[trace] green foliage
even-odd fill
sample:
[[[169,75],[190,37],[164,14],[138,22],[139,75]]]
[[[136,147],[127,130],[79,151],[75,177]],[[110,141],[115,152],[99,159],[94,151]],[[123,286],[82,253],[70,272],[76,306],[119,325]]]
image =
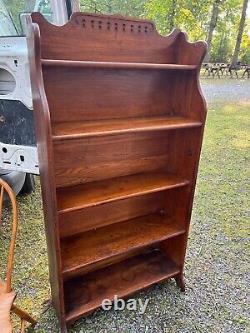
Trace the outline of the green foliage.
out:
[[[250,64],[250,38],[246,31],[243,35],[242,40],[240,54],[240,58],[242,62],[243,63]]]
[[[220,9],[219,16],[213,40],[211,52],[211,61],[216,62],[230,62],[235,44],[240,18],[242,6],[242,0],[226,0],[222,5]]]
[[[169,30],[168,18],[170,14],[170,10],[172,1],[170,0],[158,0],[160,1],[153,0],[149,0],[145,5],[145,6],[147,17],[155,21],[159,32],[162,34],[166,34]]]
[[[19,15],[24,12],[30,12],[34,11],[35,5],[37,1],[35,0],[3,0],[3,2],[6,8],[10,14],[17,29],[18,29],[19,33],[22,31]],[[49,3],[49,0],[43,0],[46,4],[46,1]]]
[[[7,9],[11,14],[15,25],[19,30],[20,28],[19,13],[23,12],[24,0],[17,1],[13,0],[4,0],[4,3]]]
[[[157,29],[161,35],[165,35],[171,32],[173,25],[187,32],[191,41],[193,40],[206,39],[208,32],[214,0],[192,1],[194,0],[101,0],[81,0],[81,10],[89,12],[120,14],[135,17],[144,17],[153,20],[156,24]],[[230,62],[235,44],[240,18],[242,6],[242,0],[221,0],[219,6],[219,13],[216,27],[214,33],[211,50],[211,61],[218,62]],[[249,63],[250,53],[250,38],[245,30],[242,42],[240,56],[240,60],[245,63]]]
[[[81,8],[82,11],[100,13],[108,13],[113,14],[118,13],[126,16],[141,17],[143,16],[144,12],[144,5],[145,1],[143,0],[80,0],[80,4]]]
[[[165,35],[171,32],[173,26],[177,27],[187,32],[191,41],[203,39],[207,38],[214,0],[204,0],[200,1],[186,0],[80,0],[81,10],[88,12],[118,14],[135,17],[151,19],[155,22],[159,33]],[[243,0],[220,0],[219,5],[219,13],[216,27],[214,31],[211,49],[211,62],[230,62],[231,60],[239,26]],[[35,0],[4,0],[7,8],[12,12],[15,23],[19,29],[19,18],[18,13],[27,9],[28,5],[34,8]],[[245,29],[242,40],[240,54],[240,60],[244,63],[250,63],[250,36],[247,30],[250,30],[249,25],[249,19],[246,20]]]
[[[188,32],[191,40],[204,39],[206,35],[206,23],[205,23],[208,11],[209,11],[210,0],[204,0],[201,5],[201,2],[195,2],[188,0],[177,0],[176,4],[174,22],[175,27],[178,27]],[[170,32],[169,25],[169,16],[171,15],[173,0],[148,0],[145,5],[146,16],[155,21],[158,29],[160,33],[165,34]]]

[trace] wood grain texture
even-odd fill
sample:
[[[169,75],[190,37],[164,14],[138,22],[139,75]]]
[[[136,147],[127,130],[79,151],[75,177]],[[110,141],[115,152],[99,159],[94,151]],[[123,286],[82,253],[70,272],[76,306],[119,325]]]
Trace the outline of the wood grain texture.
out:
[[[109,299],[113,300],[115,294],[120,298],[124,298],[130,295],[136,291],[142,290],[154,284],[175,276],[179,273],[180,270],[176,264],[167,258],[158,251],[152,251],[154,252],[144,254],[125,260],[122,262],[114,265],[69,281],[65,283],[65,295],[67,307],[66,310],[66,320],[68,324],[70,324],[82,316],[90,313],[101,305],[103,299]]]
[[[45,59],[41,60],[43,66],[58,66],[75,67],[96,68],[127,69],[148,69],[159,70],[157,69],[164,70],[193,70],[197,69],[197,65],[190,65],[168,64],[141,63],[125,62],[107,62],[85,61],[79,61],[63,60]]]
[[[168,133],[160,131],[161,132],[123,134],[118,136],[113,136],[82,138],[64,141],[63,143],[56,141],[54,144],[54,161],[56,180],[56,187],[62,187],[83,184],[90,182],[136,174],[158,171],[167,171],[167,167],[169,163],[170,145],[168,138]],[[161,140],[162,144],[158,145]]]
[[[52,125],[57,122],[62,122],[111,119],[159,116],[167,115],[174,111],[172,105],[171,95],[173,71],[164,72],[160,70],[156,71],[150,71],[150,76],[148,70],[136,70],[136,71],[116,69],[70,68],[65,67],[61,68],[57,67],[45,67],[43,71],[44,83],[47,97],[51,112],[51,117]],[[71,90],[71,94],[67,93]]]
[[[68,23],[61,27],[51,25],[39,13],[33,13],[29,22],[30,31],[29,42],[32,88],[45,221],[49,258],[52,298],[60,323],[61,332],[65,333],[70,323],[99,307],[103,298],[124,297],[159,281],[174,277],[181,290],[185,289],[183,277],[184,263],[206,113],[206,104],[200,88],[199,77],[200,67],[206,51],[206,45],[202,42],[188,43],[186,34],[177,29],[165,37],[158,35],[153,22],[116,16],[81,13],[74,13]],[[156,248],[163,252],[152,251]]]
[[[72,187],[61,188],[57,190],[58,206],[58,210],[59,214],[84,208],[100,205],[105,203],[151,193],[188,185],[189,183],[187,180],[179,178],[174,175],[163,173],[149,173],[145,174],[138,174],[119,178],[115,178],[97,182],[89,183]]]
[[[131,197],[126,199],[115,201],[100,205],[81,209],[61,214],[59,214],[60,232],[60,237],[64,238],[81,233],[85,231],[91,230],[108,225],[121,222],[150,214],[159,213],[164,211],[167,217],[169,218],[176,215],[174,207],[172,203],[171,197],[177,195],[181,196],[177,188],[176,189],[168,190],[135,197]],[[181,221],[184,217],[180,215]]]
[[[114,16],[89,14],[75,13],[71,16],[71,20],[67,24],[60,28],[52,25],[48,25],[47,21],[40,15],[35,12],[32,16],[33,20],[38,23],[41,31],[42,39],[42,58],[47,59],[81,60],[92,61],[122,61],[127,62],[131,61],[136,62],[175,63],[174,52],[174,43],[180,31],[176,30],[167,38],[164,38],[157,34],[154,24],[152,22]],[[148,47],[152,41],[155,47]],[[96,51],[93,54],[93,45]],[[165,51],[168,47],[168,52]],[[60,42],[64,40],[63,44]]]
[[[201,122],[186,118],[182,117],[171,117],[163,116],[161,117],[133,118],[117,119],[93,121],[71,122],[59,122],[54,125],[53,136],[53,140],[57,141],[62,140],[75,139],[93,136],[100,136],[120,134],[129,133],[133,133],[153,131],[169,130],[174,129],[189,128],[193,128],[202,126]]]
[[[110,259],[121,254],[133,254],[135,250],[142,249],[156,243],[181,234],[185,232],[185,230],[178,228],[178,223],[158,214],[153,214],[126,221],[122,223],[118,223],[86,232],[66,239],[61,242],[62,253],[63,275],[65,279],[74,276],[88,272],[94,269],[97,264],[104,261],[105,266],[105,260]]]
[[[31,82],[32,93],[34,112],[34,120],[37,143],[39,166],[43,206],[45,227],[48,251],[50,281],[52,297],[52,302],[57,314],[60,324],[61,333],[67,332],[65,317],[65,309],[63,293],[63,285],[61,273],[61,266],[59,237],[57,208],[56,203],[56,193],[54,172],[52,164],[53,160],[52,138],[51,129],[49,108],[45,92],[41,64],[41,47],[40,40],[41,36],[38,24],[34,23],[31,17],[27,17],[27,25],[29,28],[28,39],[28,45]]]

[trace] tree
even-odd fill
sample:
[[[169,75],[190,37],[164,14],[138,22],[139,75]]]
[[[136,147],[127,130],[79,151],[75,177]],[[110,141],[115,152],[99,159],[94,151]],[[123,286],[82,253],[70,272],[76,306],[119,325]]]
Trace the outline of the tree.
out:
[[[212,8],[212,12],[211,19],[209,24],[209,28],[207,38],[206,40],[208,48],[206,58],[205,56],[205,60],[207,63],[210,59],[211,43],[212,45],[213,34],[217,24],[219,13],[219,7],[223,0],[214,0]]]
[[[160,33],[164,35],[170,32],[175,27],[179,28],[187,32],[190,40],[194,40],[205,39],[206,34],[207,20],[207,12],[209,11],[211,4],[211,0],[196,1],[190,0],[148,0],[145,4],[145,15],[156,23],[157,29]]]
[[[174,27],[178,26],[178,24],[176,20],[176,16],[179,12],[180,0],[148,0],[150,1],[146,1],[145,6],[146,15],[149,19],[153,20],[156,24],[158,31],[163,34],[169,33]]]
[[[250,38],[247,32],[245,31],[243,34],[240,50],[240,58],[242,62],[242,63],[246,64],[250,64]],[[249,23],[250,25],[250,21],[249,19]]]
[[[135,17],[150,19],[154,21],[160,34],[165,35],[170,32],[175,27],[187,32],[190,40],[193,41],[206,39],[209,51],[206,61],[221,62],[230,62],[238,33],[242,14],[242,6],[243,0],[204,0],[200,1],[186,0],[79,0],[82,11],[99,13],[118,14]],[[243,34],[239,49],[239,58],[246,63],[250,55],[249,47],[250,41],[246,31]]]
[[[137,17],[141,17],[144,12],[144,6],[145,0],[80,0],[80,4],[81,8],[82,11],[109,14],[119,14],[127,16]]]
[[[237,37],[234,51],[232,59],[232,65],[234,65],[237,63],[240,50],[241,43],[244,29],[246,16],[246,12],[248,3],[248,0],[243,0],[243,4],[241,17],[239,27],[238,33]]]
[[[216,27],[214,33],[210,51],[210,62],[230,62],[232,57],[232,53],[237,35],[238,29],[242,8],[242,0],[226,0],[221,4],[218,18]]]

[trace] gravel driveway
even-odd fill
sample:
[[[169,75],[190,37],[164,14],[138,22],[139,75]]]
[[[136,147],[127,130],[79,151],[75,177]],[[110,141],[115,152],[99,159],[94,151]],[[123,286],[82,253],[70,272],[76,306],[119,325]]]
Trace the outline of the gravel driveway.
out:
[[[238,80],[208,79],[201,82],[209,103],[209,109],[192,219],[192,224],[186,261],[185,275],[187,288],[185,293],[180,293],[173,281],[166,282],[136,296],[144,301],[150,299],[146,312],[142,315],[135,311],[98,311],[88,318],[78,321],[70,332],[95,333],[193,333],[202,332],[221,333],[250,332],[248,291],[250,283],[249,278],[249,222],[247,225],[247,190],[248,186],[247,163],[247,150],[249,146],[247,140],[249,130],[250,80]],[[18,294],[18,303],[37,316],[39,323],[35,329],[28,332],[53,333],[59,332],[54,312],[48,300],[49,294],[48,272],[45,240],[42,219],[40,189],[38,184],[36,192],[30,196],[19,198],[20,212],[20,225],[17,248],[14,284]],[[5,214],[3,228],[0,235],[0,266],[4,267],[4,257],[9,229]]]
[[[250,101],[250,80],[242,79],[237,80],[229,78],[227,79],[220,79],[202,79],[202,87],[205,95],[209,104],[213,105],[215,103],[228,103],[248,102]]]

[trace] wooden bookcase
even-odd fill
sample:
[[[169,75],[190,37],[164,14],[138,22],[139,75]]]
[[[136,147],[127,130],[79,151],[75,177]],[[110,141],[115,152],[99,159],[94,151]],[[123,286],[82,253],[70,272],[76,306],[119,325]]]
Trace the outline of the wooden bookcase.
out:
[[[204,42],[189,43],[184,33],[176,29],[166,38],[158,34],[153,23],[149,21],[134,20],[117,16],[106,16],[76,12],[65,26],[57,27],[50,24],[38,13],[34,13],[29,20],[30,31],[29,44],[32,85],[42,191],[50,270],[50,278],[53,302],[59,318],[62,332],[66,332],[69,325],[79,318],[97,309],[104,298],[124,297],[164,280],[174,277],[180,290],[184,290],[183,272],[186,247],[206,112],[205,102],[200,89],[199,80],[200,66],[206,52],[206,46]]]

